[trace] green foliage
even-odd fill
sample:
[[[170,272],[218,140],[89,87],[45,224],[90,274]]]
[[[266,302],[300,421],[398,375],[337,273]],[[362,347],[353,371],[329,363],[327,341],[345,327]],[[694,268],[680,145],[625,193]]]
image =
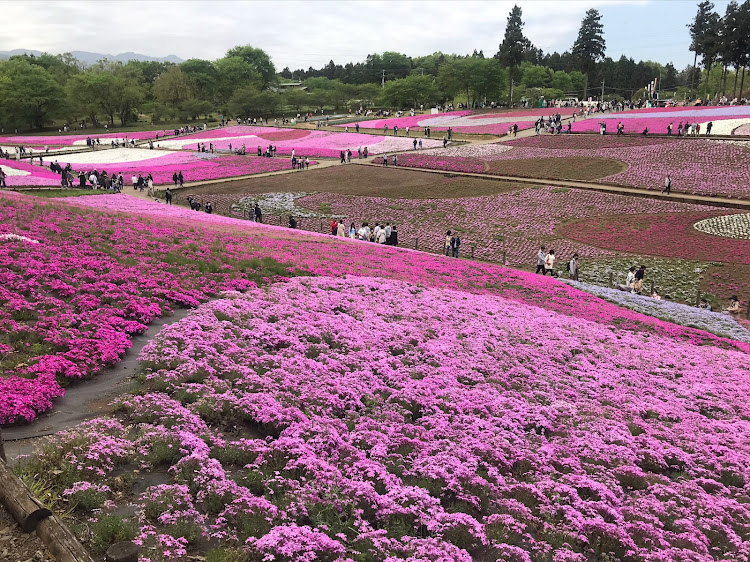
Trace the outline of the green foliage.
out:
[[[0,64],[0,108],[7,119],[8,124],[15,125],[27,125],[31,128],[40,128],[49,123],[62,112],[65,104],[64,90],[45,68],[38,65],[34,65],[22,60],[11,60]]]
[[[94,523],[92,527],[92,546],[95,551],[99,553],[103,553],[113,544],[123,541],[128,541],[132,540],[136,537],[138,530],[136,525],[130,521],[117,516],[106,516]]]

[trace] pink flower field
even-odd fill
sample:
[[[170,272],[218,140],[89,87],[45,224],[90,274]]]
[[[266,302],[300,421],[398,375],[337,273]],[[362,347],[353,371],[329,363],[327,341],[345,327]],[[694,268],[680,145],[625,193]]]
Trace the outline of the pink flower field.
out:
[[[29,196],[0,194],[0,234],[16,234],[38,243],[10,238],[0,239],[0,303],[0,393],[3,397],[0,424],[30,419],[49,408],[70,382],[90,377],[116,361],[130,345],[130,335],[142,332],[153,318],[176,306],[194,306],[226,289],[246,289],[293,270],[327,276],[349,274],[368,277],[388,271],[389,278],[485,294],[500,294],[515,301],[544,307],[566,315],[627,329],[666,335],[678,341],[703,342],[750,351],[749,345],[720,338],[707,333],[670,324],[619,308],[553,280],[500,267],[353,241],[340,242],[326,235],[315,236],[145,201],[126,195],[104,195],[75,198],[75,204],[41,201]]]
[[[702,217],[711,215],[711,207],[700,206],[581,190],[562,190],[549,187],[539,187],[518,190],[491,196],[428,200],[410,199],[390,199],[374,197],[352,197],[321,192],[301,199],[297,203],[311,210],[329,204],[332,214],[347,217],[359,224],[365,220],[371,224],[388,221],[398,225],[401,244],[413,248],[418,237],[419,248],[440,253],[446,230],[457,231],[461,234],[463,255],[469,256],[473,245],[475,258],[501,262],[504,254],[509,264],[520,266],[533,264],[540,244],[554,248],[559,260],[567,260],[576,252],[584,259],[614,256],[612,250],[623,251],[634,241],[629,236],[614,248],[600,243],[596,237],[560,236],[558,229],[564,222],[580,219],[605,226],[611,216],[631,217],[635,219],[643,214],[674,213],[678,216]],[[720,238],[699,235],[715,245],[714,251],[732,243]],[[720,254],[727,261],[735,261],[730,248]],[[644,238],[645,246],[650,238]]]
[[[338,133],[316,130],[282,129],[271,127],[234,126],[199,133],[160,143],[164,148],[176,148],[197,149],[198,142],[213,144],[216,149],[227,150],[231,143],[233,150],[245,145],[248,153],[255,153],[259,145],[264,150],[270,143],[277,148],[277,154],[289,156],[294,149],[296,157],[327,157],[338,158],[341,151],[351,150],[355,159],[358,149],[367,147],[370,154],[379,154],[412,149],[412,140],[403,136],[377,136],[361,133]],[[422,139],[424,149],[442,146],[442,139]]]
[[[667,134],[667,127],[671,122],[673,126],[673,135],[677,136],[677,128],[680,123],[701,123],[701,135],[706,134],[706,126],[707,122],[713,122],[712,134],[734,134],[741,135],[743,130],[738,128],[745,124],[750,124],[750,108],[746,106],[723,106],[719,107],[686,107],[664,108],[649,108],[638,110],[600,114],[594,114],[587,119],[580,119],[572,125],[572,131],[577,132],[599,132],[599,123],[603,121],[607,123],[607,133],[615,133],[618,122],[623,122],[626,134],[641,133],[647,127],[650,134]],[[722,121],[733,121],[732,126],[728,130],[724,130]]]
[[[117,417],[97,419],[60,434],[23,469],[37,473],[61,472],[51,485],[84,509],[99,508],[93,519],[105,519],[120,502],[134,506],[129,519],[145,559],[182,560],[207,540],[242,550],[251,560],[580,561],[596,560],[741,562],[750,555],[750,508],[746,500],[750,462],[750,355],[622,329],[564,315],[489,294],[479,295],[379,278],[321,277],[294,280],[240,293],[228,293],[166,329],[141,352],[146,368],[140,393],[117,400]],[[165,482],[115,496],[118,475],[129,466],[169,474]]]
[[[738,146],[701,140],[692,141],[661,139],[618,139],[614,135],[591,137],[580,135],[541,135],[508,141],[497,146],[501,148],[493,152],[482,146],[467,145],[454,148],[444,156],[440,150],[416,154],[404,154],[399,159],[400,166],[470,172],[478,172],[485,161],[546,159],[552,158],[587,157],[609,158],[622,161],[628,166],[627,170],[596,181],[661,191],[666,173],[672,177],[672,191],[677,192],[745,198],[750,196],[750,169],[747,165],[748,149]],[[600,141],[602,148],[595,148]]]
[[[159,131],[143,131],[115,132],[98,134],[66,134],[41,136],[31,135],[22,135],[0,136],[0,145],[10,145],[35,146],[42,147],[46,145],[51,146],[67,146],[81,144],[85,144],[87,137],[98,138],[104,143],[106,138],[107,143],[112,139],[125,139],[142,140],[155,138],[158,132],[160,137],[173,134],[173,130],[165,131],[161,130]]]
[[[218,545],[254,560],[576,562],[598,560],[744,562],[750,554],[750,505],[745,501],[750,478],[750,345],[628,311],[553,279],[497,266],[252,223],[120,195],[101,195],[57,201],[3,193],[0,204],[0,423],[20,423],[54,407],[54,399],[117,361],[152,319],[178,306],[196,308],[188,317],[166,328],[142,350],[137,392],[118,397],[111,416],[97,418],[54,436],[18,468],[23,475],[56,475],[46,486],[53,500],[100,536],[112,525],[141,546],[141,559],[181,562]],[[613,197],[584,202],[600,212],[623,212],[621,201]],[[512,221],[514,229],[544,228],[519,208]],[[562,206],[551,192],[540,192],[529,208]],[[637,200],[636,215],[658,202]]]
[[[79,171],[88,172],[93,170],[106,171],[110,174],[122,172],[125,185],[130,186],[131,176],[141,174],[145,177],[150,173],[157,185],[172,184],[172,174],[182,172],[186,182],[201,181],[291,169],[291,162],[285,158],[270,158],[251,156],[241,156],[198,153],[149,151],[145,149],[117,149],[62,156],[55,159],[63,166],[70,161],[76,176]],[[48,168],[21,162],[8,162],[0,161],[0,166],[6,173],[10,173],[6,179],[7,186],[60,186],[60,175],[52,172]],[[127,161],[126,156],[152,156],[150,158]],[[113,158],[118,155],[117,161],[108,162],[107,158]],[[120,153],[126,153],[125,158],[119,158]],[[312,160],[311,165],[317,164]]]
[[[359,122],[360,128],[373,129],[383,129],[386,125],[391,132],[394,126],[398,126],[400,130],[404,130],[407,126],[414,130],[413,135],[422,135],[423,128],[428,126],[435,131],[444,131],[450,127],[456,132],[470,134],[484,134],[505,135],[508,131],[508,127],[517,124],[520,130],[532,128],[539,117],[552,115],[559,112],[563,117],[572,116],[573,108],[538,108],[534,109],[507,111],[460,111],[448,112],[434,115],[428,114],[420,115],[377,119]],[[341,126],[355,127],[353,122]]]

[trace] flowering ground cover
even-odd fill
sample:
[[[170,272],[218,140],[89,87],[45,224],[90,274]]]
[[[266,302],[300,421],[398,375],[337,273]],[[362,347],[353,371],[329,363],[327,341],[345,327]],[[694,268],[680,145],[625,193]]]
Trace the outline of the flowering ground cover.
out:
[[[350,133],[315,130],[282,129],[271,127],[247,126],[233,126],[198,133],[173,140],[162,141],[158,144],[163,148],[188,149],[197,149],[198,143],[212,143],[217,150],[228,150],[230,144],[234,150],[244,145],[249,153],[256,153],[258,145],[264,150],[270,144],[276,146],[278,155],[291,155],[293,149],[297,157],[339,157],[341,151],[351,150],[355,159],[358,149],[367,147],[369,154],[379,154],[411,150],[413,140],[402,135],[397,137],[389,136],[377,136],[361,133]],[[422,139],[423,149],[442,146],[442,139]]]
[[[719,216],[699,221],[695,223],[694,228],[703,233],[732,238],[750,240],[750,212],[743,214],[735,214]]]
[[[750,346],[717,338],[703,332],[682,328],[620,309],[547,278],[494,265],[458,260],[366,243],[316,236],[156,203],[125,195],[82,196],[63,202],[41,201],[29,196],[2,194],[0,233],[21,236],[32,241],[11,237],[0,239],[0,258],[2,262],[0,346],[0,424],[34,418],[37,413],[49,409],[68,383],[91,376],[115,361],[129,347],[130,335],[144,330],[150,320],[175,306],[193,306],[225,289],[244,289],[291,268],[320,275],[337,276],[348,273],[360,276],[388,273],[388,277],[438,287],[449,287],[479,293],[501,293],[507,298],[620,328],[663,334],[678,340],[734,347],[750,351]]]
[[[285,158],[262,158],[254,156],[239,156],[177,151],[169,151],[121,148],[64,155],[48,160],[53,162],[58,161],[62,166],[70,162],[76,175],[80,171],[87,173],[93,170],[106,171],[110,174],[123,173],[125,185],[130,185],[131,176],[141,174],[145,177],[151,173],[155,184],[171,184],[173,174],[182,172],[186,182],[192,182],[291,169],[291,163]],[[60,175],[52,172],[47,167],[33,166],[23,162],[11,162],[7,166],[3,161],[0,165],[9,177],[5,180],[9,186],[60,186]],[[311,161],[311,165],[315,165],[316,161]]]
[[[706,124],[713,121],[712,134],[742,134],[733,131],[746,124],[750,124],[750,107],[744,106],[722,106],[715,107],[649,108],[618,113],[596,114],[586,119],[579,120],[571,126],[574,132],[599,132],[599,122],[606,122],[608,131],[615,132],[618,121],[624,124],[626,133],[640,133],[647,127],[650,133],[666,134],[668,125],[673,123],[673,135],[677,135],[677,130],[679,123],[701,123],[701,135],[706,134]]]
[[[727,213],[713,212],[693,213],[689,212],[634,215],[576,220],[563,223],[557,228],[557,233],[568,238],[597,246],[604,249],[686,259],[723,262],[737,264],[750,265],[750,241],[713,236],[696,230],[692,227],[697,221],[713,216],[720,216]]]
[[[747,165],[750,152],[747,148],[730,144],[699,140],[695,141],[663,139],[651,139],[635,140],[604,136],[558,135],[523,138],[502,143],[513,148],[494,152],[486,150],[475,153],[472,146],[455,147],[449,156],[441,156],[439,150],[416,154],[404,154],[399,159],[399,165],[431,169],[447,169],[455,171],[475,171],[482,162],[584,158],[602,158],[622,161],[627,170],[601,178],[599,182],[657,190],[662,190],[666,173],[672,177],[672,191],[708,195],[719,195],[745,198],[750,197],[750,169]],[[512,170],[512,164],[493,166],[504,173]],[[534,171],[534,164],[526,163],[522,170]],[[557,169],[553,164],[548,164],[549,169]],[[487,170],[491,171],[493,167],[487,164]]]
[[[750,460],[750,356],[563,315],[489,294],[479,295],[383,279],[338,278],[297,279],[237,294],[203,305],[186,319],[165,329],[141,354],[146,364],[139,393],[119,399],[116,418],[94,420],[57,436],[21,470],[28,475],[53,475],[45,484],[82,517],[93,517],[94,546],[102,551],[108,546],[105,529],[123,531],[142,545],[148,560],[184,560],[186,555],[200,555],[207,540],[222,546],[208,555],[218,559],[280,560],[439,561],[584,562],[590,560],[741,562],[750,556],[750,504],[746,502]],[[158,485],[148,482],[145,473],[164,475]]]
[[[733,339],[750,343],[750,332],[735,321],[733,317],[719,311],[710,311],[668,300],[658,300],[646,295],[640,295],[598,285],[571,281],[566,281],[575,287],[630,309],[671,322],[704,330]]]
[[[32,165],[25,161],[0,160],[0,166],[6,175],[6,185],[12,187],[24,185],[43,186],[59,186],[61,181],[59,175],[50,171],[46,166]]]
[[[533,128],[534,124],[540,117],[560,112],[563,117],[572,116],[573,108],[541,108],[537,109],[506,111],[456,111],[433,115],[429,114],[368,120],[359,122],[360,128],[373,129],[383,129],[387,126],[390,131],[397,125],[402,131],[407,127],[414,129],[415,134],[422,134],[421,129],[428,126],[434,131],[445,131],[450,127],[456,132],[468,134],[489,134],[502,135],[507,134],[509,126],[517,124],[520,129]],[[341,126],[352,126],[350,122]]]
[[[161,137],[167,134],[173,134],[173,131],[132,131],[134,132],[120,133],[116,132],[90,135],[85,134],[71,135],[66,134],[41,136],[29,135],[20,135],[4,136],[0,137],[0,144],[15,146],[45,146],[43,145],[56,146],[85,145],[87,137],[99,139],[108,143],[114,140],[123,141],[125,138],[135,140],[141,140],[154,138],[158,132]]]

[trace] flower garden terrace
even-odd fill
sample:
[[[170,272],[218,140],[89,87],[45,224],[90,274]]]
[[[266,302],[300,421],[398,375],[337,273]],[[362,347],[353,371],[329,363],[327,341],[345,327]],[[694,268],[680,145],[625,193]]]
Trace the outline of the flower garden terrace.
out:
[[[468,145],[399,155],[399,165],[434,170],[539,178],[581,180],[658,191],[662,190],[666,174],[671,175],[673,192],[744,199],[750,198],[750,173],[746,164],[750,156],[750,141],[722,141],[589,135],[542,135],[516,139],[494,144]]]
[[[46,488],[79,519],[91,517],[92,547],[101,551],[109,545],[108,528],[141,544],[146,559],[176,560],[205,553],[206,541],[218,547],[207,556],[244,556],[251,560],[439,560],[580,561],[612,559],[634,561],[743,561],[750,552],[750,516],[746,490],[750,460],[748,416],[750,354],[562,314],[486,292],[480,294],[383,278],[321,276],[294,279],[241,293],[228,292],[167,329],[144,349],[140,391],[117,399],[114,417],[99,418],[55,436],[19,470],[28,477],[56,473]]]
[[[398,225],[399,245],[441,254],[446,230],[458,233],[462,239],[461,255],[522,268],[533,267],[540,244],[553,249],[563,264],[576,252],[581,258],[581,280],[603,284],[615,281],[622,283],[629,266],[647,263],[650,280],[664,293],[679,302],[694,304],[698,290],[718,309],[732,293],[750,294],[750,249],[746,240],[722,238],[694,230],[693,224],[712,217],[721,217],[736,211],[712,207],[563,187],[535,186],[458,175],[429,173],[376,166],[336,166],[305,174],[251,179],[189,189],[177,197],[180,203],[188,193],[202,202],[211,201],[217,213],[242,217],[258,202],[268,222],[286,226],[289,214],[297,217],[297,228],[328,233],[332,217],[360,226],[362,222]],[[627,234],[622,236],[608,226],[616,221]]]
[[[119,398],[114,416],[92,421],[58,436],[20,470],[44,484],[58,503],[82,519],[93,516],[89,546],[106,550],[111,531],[143,543],[145,558],[172,560],[205,553],[207,540],[221,554],[290,560],[457,560],[582,561],[613,556],[633,560],[744,560],[750,538],[746,497],[749,345],[625,310],[549,278],[495,266],[261,225],[117,195],[101,195],[60,202],[3,193],[1,233],[18,235],[0,240],[4,268],[2,326],[13,326],[13,333],[3,333],[3,403],[15,405],[5,423],[48,409],[62,382],[90,377],[115,360],[152,318],[176,306],[196,306],[194,314],[169,328],[144,350],[140,391]]]
[[[353,241],[339,241],[328,236],[297,233],[284,228],[256,225],[245,221],[149,202],[126,195],[100,195],[77,198],[78,204],[42,201],[28,196],[3,194],[1,234],[9,234],[0,241],[3,262],[2,315],[2,393],[5,398],[2,423],[33,419],[37,414],[50,408],[69,382],[90,377],[116,361],[129,346],[131,334],[142,332],[153,318],[177,306],[196,306],[226,290],[243,290],[292,274],[377,276],[480,293],[499,294],[506,298],[612,326],[745,350],[748,345],[626,311],[549,279],[506,268]]]

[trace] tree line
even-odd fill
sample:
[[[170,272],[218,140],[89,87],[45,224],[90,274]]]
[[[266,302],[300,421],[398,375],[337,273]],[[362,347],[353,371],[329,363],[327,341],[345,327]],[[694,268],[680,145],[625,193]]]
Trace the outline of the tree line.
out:
[[[701,2],[694,22],[690,26],[695,63],[680,72],[672,65],[621,57],[617,61],[607,57],[601,13],[594,9],[586,11],[574,44],[563,53],[546,53],[534,46],[524,33],[521,7],[515,5],[508,16],[505,32],[494,55],[487,56],[481,51],[461,55],[438,52],[414,58],[394,51],[368,55],[365,61],[338,65],[331,61],[320,69],[277,70],[267,52],[249,45],[234,47],[218,60],[190,59],[180,64],[134,61],[123,63],[104,60],[86,68],[70,55],[15,56],[0,62],[0,123],[6,130],[19,127],[40,128],[53,123],[87,123],[99,126],[127,125],[144,115],[154,123],[206,119],[220,115],[245,118],[328,109],[335,111],[376,107],[404,109],[450,103],[472,107],[494,102],[500,105],[517,105],[524,99],[532,105],[543,99],[600,97],[636,100],[650,95],[643,88],[659,75],[661,92],[688,97],[704,81],[706,90],[716,91],[716,66],[720,67],[721,90],[733,79],[736,92],[738,70],[742,68],[741,92],[748,58],[750,0],[730,3],[724,17],[717,16],[710,1]],[[696,66],[701,56],[702,70]]]
[[[695,79],[700,78],[699,91],[702,84],[704,98],[729,94],[728,82],[733,79],[731,98],[738,97],[738,79],[740,75],[739,96],[744,92],[745,73],[750,62],[750,0],[745,0],[741,5],[735,0],[730,1],[723,17],[716,12],[713,2],[706,0],[699,3],[696,15],[692,23],[688,25],[691,37],[690,51],[694,52],[693,68],[697,68],[698,58],[700,56],[703,73],[699,76],[696,71],[691,77],[691,86],[695,86]],[[714,73],[714,81],[710,82],[712,69]],[[721,73],[718,81],[716,77],[717,70]]]

